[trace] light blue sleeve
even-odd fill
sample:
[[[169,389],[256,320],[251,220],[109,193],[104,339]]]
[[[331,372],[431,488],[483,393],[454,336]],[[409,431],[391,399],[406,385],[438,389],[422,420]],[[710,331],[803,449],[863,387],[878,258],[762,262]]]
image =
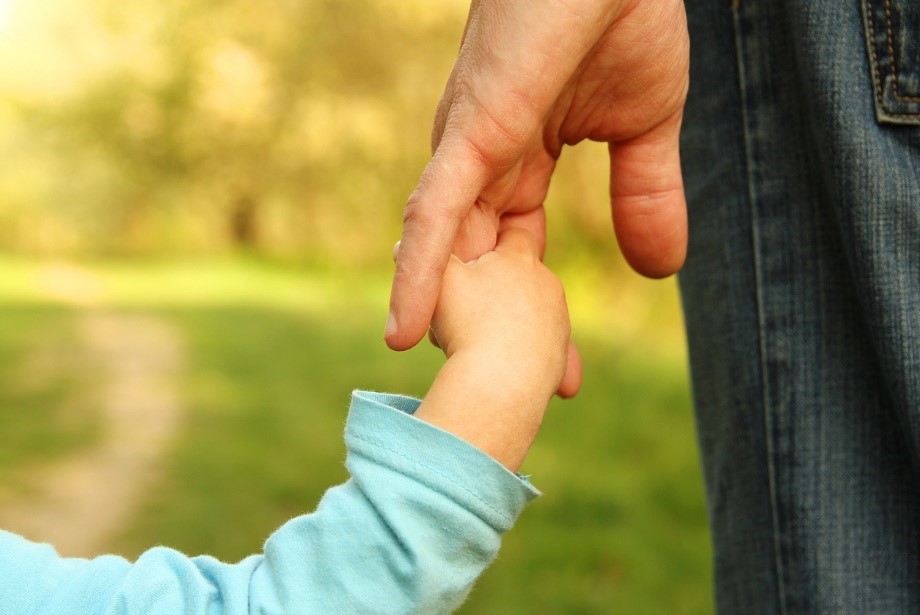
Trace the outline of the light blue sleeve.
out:
[[[3,615],[38,614],[288,614],[431,614],[452,612],[465,599],[473,583],[498,552],[500,535],[511,527],[520,511],[539,493],[528,483],[464,441],[412,416],[420,401],[406,397],[355,391],[346,427],[348,482],[328,490],[313,513],[295,518],[280,527],[265,543],[264,552],[231,565],[207,556],[191,557],[161,546],[143,553],[134,563],[112,555],[92,559],[60,558],[51,546],[34,543],[0,530],[0,611]]]

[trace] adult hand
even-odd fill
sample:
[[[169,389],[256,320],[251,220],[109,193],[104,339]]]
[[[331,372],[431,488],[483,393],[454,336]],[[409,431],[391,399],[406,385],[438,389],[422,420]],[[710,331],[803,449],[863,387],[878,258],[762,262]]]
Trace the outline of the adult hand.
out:
[[[451,251],[463,259],[474,258],[494,247],[501,227],[516,226],[530,230],[545,246],[544,200],[561,146],[589,139],[610,143],[611,201],[615,231],[626,260],[640,273],[656,278],[672,274],[682,266],[686,250],[686,215],[677,138],[688,84],[689,44],[682,0],[533,0],[529,2],[473,0],[459,54],[438,109],[432,139],[433,155],[406,207],[400,253],[391,293],[391,313],[385,336],[389,347],[401,350],[417,344],[428,328]],[[567,374],[559,393],[574,394],[580,378]]]

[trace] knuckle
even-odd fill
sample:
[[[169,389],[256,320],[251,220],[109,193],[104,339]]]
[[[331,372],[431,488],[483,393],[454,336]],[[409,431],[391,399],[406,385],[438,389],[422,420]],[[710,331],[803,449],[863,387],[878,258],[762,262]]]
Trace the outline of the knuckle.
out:
[[[405,231],[412,232],[418,230],[430,229],[441,222],[446,218],[450,217],[451,213],[449,209],[427,201],[420,196],[417,192],[412,194],[407,202],[403,214],[403,224]]]
[[[453,94],[456,108],[463,111],[456,114],[461,120],[449,128],[453,136],[459,140],[468,154],[485,167],[492,169],[504,169],[511,166],[522,152],[529,139],[529,122],[523,119],[530,115],[521,111],[529,106],[516,102],[512,104],[495,105],[478,97],[474,86],[462,77],[457,83]],[[511,99],[517,102],[520,97],[514,94]]]

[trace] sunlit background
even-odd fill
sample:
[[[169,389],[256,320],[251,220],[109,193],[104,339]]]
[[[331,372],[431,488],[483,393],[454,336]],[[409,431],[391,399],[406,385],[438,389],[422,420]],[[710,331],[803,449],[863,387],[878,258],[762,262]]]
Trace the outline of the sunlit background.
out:
[[[0,524],[80,556],[110,550],[132,557],[155,543],[234,560],[256,551],[273,528],[313,506],[325,488],[344,478],[341,432],[351,388],[369,388],[423,395],[441,361],[439,352],[427,346],[397,355],[381,343],[391,271],[390,250],[400,231],[401,208],[427,160],[431,117],[457,47],[468,6],[457,0],[0,0]],[[566,283],[576,336],[587,366],[583,392],[575,401],[554,401],[525,469],[546,495],[529,508],[461,612],[466,614],[711,613],[709,551],[676,283],[640,279],[623,264],[610,230],[604,145],[586,144],[566,150],[547,201],[550,232],[547,261]]]
[[[0,33],[2,33],[6,26],[8,18],[8,14],[10,9],[11,4],[11,0],[0,0]]]

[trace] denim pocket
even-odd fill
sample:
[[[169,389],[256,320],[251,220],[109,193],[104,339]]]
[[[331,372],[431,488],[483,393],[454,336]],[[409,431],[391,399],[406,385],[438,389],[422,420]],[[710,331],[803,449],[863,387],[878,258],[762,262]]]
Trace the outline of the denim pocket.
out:
[[[920,2],[916,0],[863,0],[865,27],[870,65],[875,96],[876,115],[879,122],[920,125]]]

